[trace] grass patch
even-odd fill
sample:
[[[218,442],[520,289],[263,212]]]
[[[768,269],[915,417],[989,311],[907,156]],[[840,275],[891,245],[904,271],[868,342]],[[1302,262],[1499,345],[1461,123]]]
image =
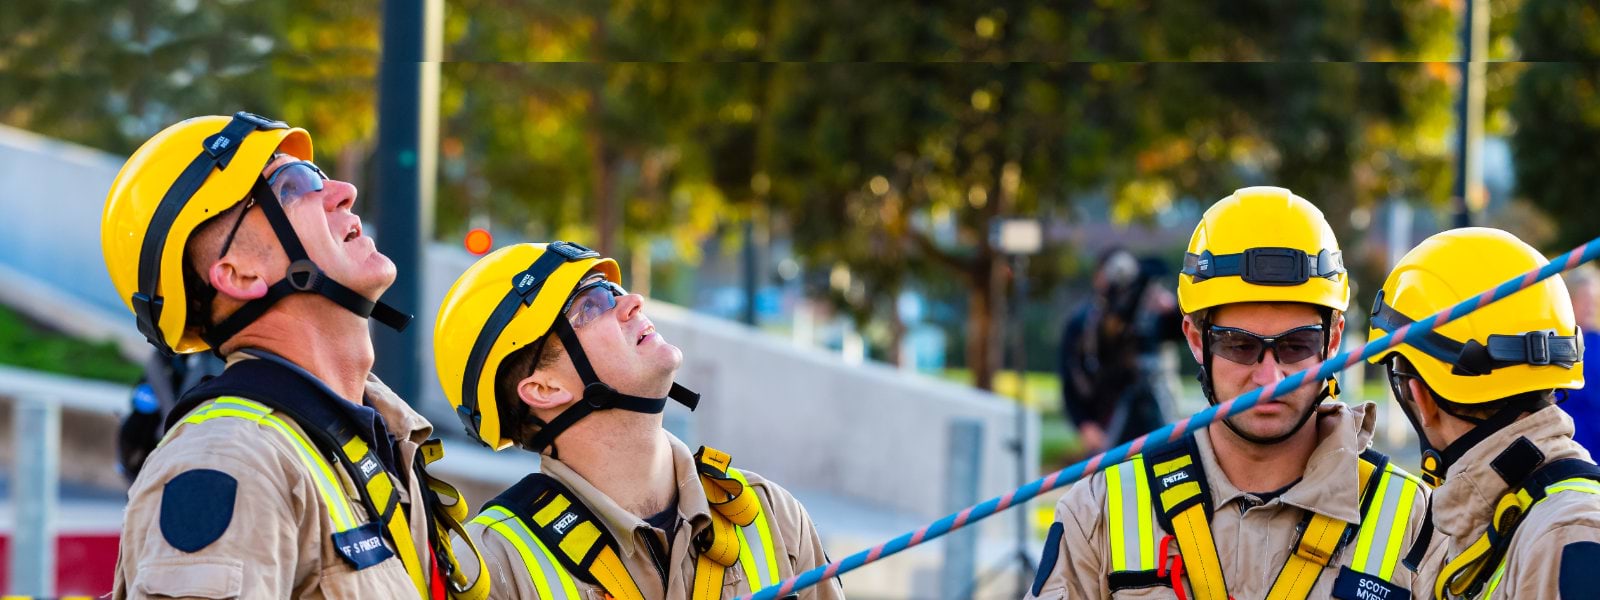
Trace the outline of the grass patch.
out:
[[[1028,371],[1024,380],[1026,384],[1026,402],[1028,406],[1047,412],[1059,412],[1060,385],[1058,375],[1050,372]],[[996,373],[994,377],[994,393],[1014,399],[1022,398],[1022,390],[1016,370],[1004,370]],[[945,380],[965,385],[971,385],[973,380],[972,373],[966,369],[947,369],[938,375]]]
[[[0,306],[0,364],[83,378],[130,384],[137,381],[142,372],[141,366],[125,360],[116,344],[110,341],[92,342],[76,339],[50,330],[33,322],[6,306]]]

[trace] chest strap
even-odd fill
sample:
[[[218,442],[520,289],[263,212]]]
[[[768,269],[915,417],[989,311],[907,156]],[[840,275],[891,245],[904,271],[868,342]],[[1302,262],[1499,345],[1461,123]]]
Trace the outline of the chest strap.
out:
[[[1156,499],[1156,515],[1164,529],[1175,537],[1179,547],[1179,558],[1170,562],[1163,556],[1158,556],[1158,577],[1170,573],[1173,581],[1178,581],[1185,571],[1196,600],[1230,600],[1209,522],[1213,505],[1193,435],[1171,449],[1151,456],[1146,462],[1148,470],[1147,476]]]
[[[1434,586],[1433,597],[1437,599],[1456,597],[1489,597],[1497,586],[1504,571],[1508,550],[1516,530],[1535,506],[1551,495],[1562,492],[1580,492],[1600,495],[1600,466],[1581,459],[1571,458],[1543,463],[1543,455],[1527,438],[1519,438],[1507,447],[1492,463],[1498,473],[1514,487],[1499,499],[1492,519],[1486,531],[1456,557],[1447,561]]]
[[[344,415],[326,403],[344,399],[332,398],[303,376],[268,359],[241,361],[187,393],[171,413],[189,423],[201,413],[193,408],[216,398],[203,412],[214,417],[244,418],[268,425],[290,439],[319,487],[326,483],[339,494],[321,492],[335,523],[334,543],[339,554],[357,568],[365,568],[393,556],[399,558],[420,597],[482,600],[488,596],[487,566],[462,525],[468,509],[459,492],[449,484],[430,476],[424,468],[444,455],[438,439],[420,445],[412,464],[425,506],[410,508],[418,514],[408,515],[399,498],[403,494],[368,444]],[[331,454],[356,485],[359,501],[369,516],[364,521],[349,513],[348,502],[328,460]],[[477,559],[478,573],[471,579],[462,571],[449,537],[451,531],[460,536]],[[419,554],[410,525],[410,518],[428,518],[427,555]],[[374,540],[380,537],[393,549],[385,551]],[[300,424],[303,434],[286,425],[286,420]]]
[[[1186,574],[1195,598],[1229,598],[1209,523],[1212,502],[1192,436],[1188,442],[1160,455],[1140,456],[1107,470],[1108,527],[1113,567],[1107,582],[1113,590],[1168,585],[1181,581]],[[1410,520],[1413,503],[1422,486],[1416,478],[1389,463],[1387,457],[1369,449],[1358,460],[1360,494],[1362,499],[1361,524],[1354,525],[1310,512],[1301,523],[1295,547],[1267,595],[1273,600],[1299,600],[1307,597],[1324,570],[1353,537],[1357,541],[1351,569],[1344,569],[1337,584],[1388,585]],[[1162,540],[1158,553],[1150,517],[1153,513],[1170,536]],[[1167,557],[1170,541],[1177,541],[1179,555]],[[1185,599],[1182,589],[1175,589]]]
[[[620,545],[599,519],[568,488],[547,475],[536,472],[491,501],[474,521],[500,534],[518,549],[540,598],[579,600],[578,582],[601,588],[618,600],[643,600],[642,592],[620,558]],[[781,582],[771,522],[744,475],[731,467],[729,455],[704,446],[695,455],[701,483],[712,509],[712,526],[695,537],[696,567],[691,598],[695,600],[720,599],[727,569],[741,567],[753,591]]]
[[[328,510],[335,529],[334,540],[340,554],[357,568],[364,568],[397,556],[422,597],[431,597],[427,574],[432,565],[424,565],[417,554],[405,512],[400,510],[397,491],[363,440],[354,436],[344,440],[335,453],[342,465],[355,465],[346,469],[361,491],[360,500],[372,520],[360,519],[350,508],[351,502],[331,465],[313,442],[264,404],[240,397],[221,397],[183,417],[179,423],[196,424],[220,418],[243,419],[274,430],[287,439],[313,482],[324,505]],[[480,576],[470,586],[458,586],[449,597],[477,600],[487,597],[487,578],[481,576],[487,568],[480,568]],[[458,520],[454,526],[464,535]],[[452,554],[447,560],[455,562]]]

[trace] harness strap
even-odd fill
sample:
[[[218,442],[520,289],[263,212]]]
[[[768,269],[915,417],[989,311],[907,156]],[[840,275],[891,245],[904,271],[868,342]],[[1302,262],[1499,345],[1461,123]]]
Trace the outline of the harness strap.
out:
[[[1188,574],[1196,600],[1229,600],[1226,583],[1209,523],[1211,500],[1203,469],[1197,460],[1198,454],[1192,435],[1174,450],[1150,457],[1147,461],[1152,490],[1159,499],[1157,515],[1165,529],[1172,532],[1178,543],[1183,568]],[[1157,558],[1165,564],[1165,553]]]
[[[1500,498],[1488,528],[1457,556],[1447,562],[1435,584],[1433,594],[1436,599],[1459,597],[1490,596],[1503,574],[1511,541],[1517,529],[1532,509],[1553,494],[1563,492],[1580,492],[1600,495],[1600,467],[1580,459],[1571,458],[1553,461],[1538,467],[1520,478],[1509,476],[1505,469],[1500,469],[1502,477],[1521,480]],[[1501,459],[1531,445],[1524,437],[1509,446],[1496,461],[1500,466],[1516,462]]]
[[[617,541],[588,508],[564,486],[549,476],[536,473],[527,477],[490,502],[473,521],[504,536],[519,551],[541,598],[580,598],[574,579],[604,589],[612,597],[622,599],[643,598],[636,584],[620,560]],[[770,520],[743,473],[730,467],[731,458],[714,448],[702,447],[695,455],[702,487],[711,506],[712,526],[693,539],[697,556],[691,599],[714,600],[722,597],[727,570],[741,567],[753,592],[780,582],[781,578]]]
[[[1228,598],[1209,526],[1210,503],[1196,447],[1190,443],[1152,457],[1137,456],[1107,470],[1108,529],[1110,536],[1112,570],[1107,579],[1112,591],[1170,584],[1181,597],[1188,597],[1181,587],[1185,573],[1196,597]],[[1362,519],[1358,525],[1311,513],[1302,521],[1296,545],[1267,596],[1275,600],[1298,600],[1308,597],[1316,582],[1343,547],[1355,539],[1354,569],[1342,568],[1336,587],[1347,585],[1399,589],[1389,584],[1417,495],[1422,492],[1422,482],[1390,463],[1385,455],[1370,450],[1359,456],[1358,469]],[[1171,534],[1161,540],[1159,552],[1153,545],[1156,536],[1148,520],[1152,511]],[[1170,557],[1167,549],[1175,541],[1179,554]],[[1152,505],[1152,488],[1161,503]]]

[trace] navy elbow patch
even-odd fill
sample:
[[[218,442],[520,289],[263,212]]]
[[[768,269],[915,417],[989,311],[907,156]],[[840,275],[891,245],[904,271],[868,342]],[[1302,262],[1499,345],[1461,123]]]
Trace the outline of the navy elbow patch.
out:
[[[167,543],[178,550],[190,553],[197,552],[219,539],[228,528],[234,511],[237,492],[237,480],[222,471],[207,469],[194,469],[180,474],[164,485],[159,521],[161,531]]]
[[[1062,523],[1054,522],[1049,530],[1048,534],[1031,590],[1033,596],[1039,596],[1044,585],[1053,571],[1059,556],[1061,539],[1064,533],[1064,527]]]
[[[1559,595],[1564,600],[1593,598],[1596,589],[1600,589],[1600,571],[1596,570],[1595,565],[1600,564],[1600,543],[1587,541],[1568,544],[1563,549],[1560,563],[1559,582]]]

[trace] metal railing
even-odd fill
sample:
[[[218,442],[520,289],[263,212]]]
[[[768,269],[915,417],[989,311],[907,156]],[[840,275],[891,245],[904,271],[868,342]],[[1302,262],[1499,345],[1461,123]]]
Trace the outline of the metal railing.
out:
[[[10,398],[15,408],[13,423],[14,454],[12,496],[15,517],[10,550],[9,583],[12,593],[36,597],[54,597],[57,569],[57,508],[59,500],[62,409],[113,415],[127,409],[129,386],[87,380],[0,365],[0,398]]]

